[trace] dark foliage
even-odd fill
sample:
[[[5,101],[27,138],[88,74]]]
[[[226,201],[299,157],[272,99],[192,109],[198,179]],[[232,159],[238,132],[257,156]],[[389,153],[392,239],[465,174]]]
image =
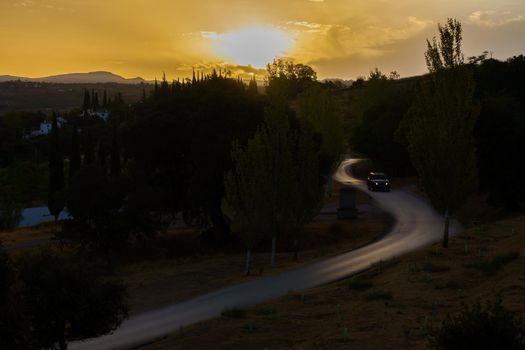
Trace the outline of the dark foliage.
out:
[[[50,212],[55,218],[57,220],[60,213],[63,209],[65,204],[64,181],[64,169],[63,160],[60,142],[59,130],[56,115],[53,120],[49,146],[49,176],[48,199],[48,207]]]
[[[2,349],[21,349],[19,350],[30,349],[31,344],[29,324],[22,314],[22,309],[16,297],[12,291],[12,287],[14,280],[14,270],[12,264],[2,246],[0,241],[0,338],[1,342],[0,344]]]
[[[99,336],[114,331],[127,316],[128,311],[126,289],[120,285],[103,281],[96,268],[74,258],[58,255],[53,255],[45,250],[39,253],[25,256],[20,261],[20,277],[23,299],[28,308],[34,339],[39,348],[47,348],[59,343],[61,349],[65,349],[68,341],[76,340]]]
[[[448,315],[440,328],[432,331],[431,338],[431,344],[434,349],[439,350],[461,350],[465,349],[488,350],[496,350],[501,349],[512,350],[525,349],[525,332],[521,324],[521,320],[513,313],[503,307],[500,300],[483,305],[479,302],[465,308],[460,315],[454,316]]]
[[[167,213],[186,212],[187,219],[197,216],[202,220],[211,222],[215,239],[223,242],[228,233],[228,226],[221,209],[221,200],[224,194],[223,175],[231,166],[230,154],[233,140],[244,142],[255,132],[257,125],[262,121],[264,101],[259,95],[248,93],[242,82],[221,76],[214,72],[210,76],[195,78],[192,83],[179,83],[169,84],[164,80],[156,88],[152,96],[136,107],[135,117],[123,127],[124,136],[123,149],[125,156],[130,162],[130,174],[135,182],[155,187],[161,194],[162,206]]]

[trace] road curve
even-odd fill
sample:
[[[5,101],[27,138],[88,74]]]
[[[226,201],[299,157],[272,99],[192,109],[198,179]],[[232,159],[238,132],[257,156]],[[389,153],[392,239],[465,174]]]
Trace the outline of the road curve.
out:
[[[404,190],[394,189],[389,193],[368,192],[377,202],[380,207],[395,216],[396,222],[390,232],[381,240],[353,251],[299,268],[219,290],[190,300],[132,317],[126,321],[112,334],[82,342],[71,343],[69,348],[74,350],[95,349],[127,349],[157,339],[183,327],[200,321],[218,316],[225,309],[233,307],[242,307],[262,302],[285,294],[291,290],[301,290],[338,280],[368,268],[373,263],[394,257],[440,240],[443,228],[443,218],[439,215],[422,199]],[[354,186],[360,190],[367,191],[365,182],[351,177],[347,168],[357,160],[348,159],[342,162],[334,177],[336,181]],[[458,223],[451,223],[451,233],[457,232],[460,228]]]

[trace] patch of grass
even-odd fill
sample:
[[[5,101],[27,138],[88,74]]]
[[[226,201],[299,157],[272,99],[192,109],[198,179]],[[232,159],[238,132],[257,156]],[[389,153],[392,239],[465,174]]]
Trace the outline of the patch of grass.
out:
[[[473,268],[477,269],[481,271],[486,275],[491,275],[497,272],[500,268],[509,263],[519,258],[520,254],[516,251],[507,254],[503,254],[496,256],[490,261],[482,261],[474,263],[464,264],[463,266],[467,268]]]
[[[356,290],[360,291],[361,290],[365,290],[370,288],[374,285],[373,284],[372,282],[359,277],[354,277],[348,281],[348,288],[351,290]]]
[[[369,301],[380,300],[392,300],[393,297],[391,292],[390,292],[379,290],[368,293],[365,298],[365,300]]]
[[[423,267],[423,271],[428,272],[436,273],[441,272],[449,271],[450,269],[450,267],[446,265],[442,265],[433,263],[431,261],[427,261],[424,265]]]
[[[247,313],[244,309],[236,308],[231,308],[223,311],[222,311],[221,315],[222,317],[239,319],[246,318]]]

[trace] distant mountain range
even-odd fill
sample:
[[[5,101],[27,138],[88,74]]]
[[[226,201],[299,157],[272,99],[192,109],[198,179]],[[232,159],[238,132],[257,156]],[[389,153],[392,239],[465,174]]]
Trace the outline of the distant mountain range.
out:
[[[105,83],[134,84],[147,83],[149,82],[140,77],[128,79],[110,72],[102,71],[95,71],[97,72],[81,73],[75,73],[56,75],[46,77],[36,78],[21,77],[8,75],[0,75],[0,82],[13,81],[22,80],[20,81],[37,82],[57,83],[66,84],[72,84],[77,83],[82,84]]]

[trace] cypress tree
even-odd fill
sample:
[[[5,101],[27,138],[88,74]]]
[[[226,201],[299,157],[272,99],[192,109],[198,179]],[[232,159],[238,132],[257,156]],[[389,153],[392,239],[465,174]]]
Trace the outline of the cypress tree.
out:
[[[98,94],[99,93],[95,92],[93,98],[93,108],[95,111],[99,109],[99,103]]]
[[[106,108],[107,108],[108,102],[107,97],[107,93],[105,89],[103,92],[103,107]]]
[[[64,198],[63,194],[64,184],[63,161],[60,145],[60,139],[56,114],[53,119],[49,145],[49,176],[48,199],[48,208],[50,212],[55,218],[55,222],[57,222],[60,213],[64,207]]]
[[[250,81],[247,89],[250,94],[257,95],[258,93],[258,88],[257,83],[254,75],[253,77]]]
[[[88,109],[90,109],[91,105],[91,101],[89,91],[86,89],[85,88],[84,94],[83,109],[85,113]]]
[[[88,165],[93,164],[95,156],[94,149],[94,145],[92,136],[90,132],[87,132],[84,148],[84,166]]]
[[[90,108],[94,110],[94,103],[95,93],[93,88],[91,91],[91,103]]]
[[[121,171],[120,153],[118,139],[118,129],[116,125],[113,128],[113,135],[111,148],[110,161],[110,168],[111,176],[116,179],[120,177]]]
[[[78,134],[77,124],[75,121],[73,125],[72,140],[71,151],[69,161],[69,181],[70,183],[78,171],[81,165],[80,147],[79,143]]]

